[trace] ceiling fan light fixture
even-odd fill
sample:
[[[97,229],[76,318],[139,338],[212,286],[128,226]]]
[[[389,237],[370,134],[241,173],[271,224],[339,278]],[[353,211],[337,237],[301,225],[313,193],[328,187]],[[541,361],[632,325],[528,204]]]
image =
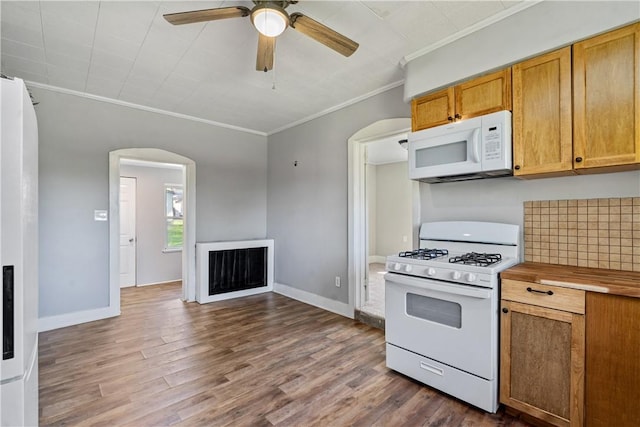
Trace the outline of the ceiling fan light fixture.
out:
[[[268,37],[276,37],[283,33],[286,28],[287,28],[289,19],[287,14],[284,10],[275,5],[262,5],[253,9],[251,13],[251,19],[254,26],[260,33]]]

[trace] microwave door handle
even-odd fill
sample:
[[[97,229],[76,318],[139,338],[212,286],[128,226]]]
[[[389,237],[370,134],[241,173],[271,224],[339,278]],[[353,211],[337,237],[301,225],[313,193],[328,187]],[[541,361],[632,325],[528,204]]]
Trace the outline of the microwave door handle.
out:
[[[475,128],[473,131],[471,139],[472,141],[472,156],[474,163],[479,163],[480,161],[479,149],[480,143],[479,135],[480,133],[480,128]]]

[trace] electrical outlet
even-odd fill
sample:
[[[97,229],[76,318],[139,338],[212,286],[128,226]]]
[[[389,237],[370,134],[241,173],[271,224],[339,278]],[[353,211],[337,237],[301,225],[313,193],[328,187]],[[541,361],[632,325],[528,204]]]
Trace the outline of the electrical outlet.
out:
[[[408,236],[404,235],[403,237],[402,235],[402,240],[404,243],[408,242]]]
[[[335,286],[337,287],[341,287],[341,280],[340,276],[336,276],[335,279]]]

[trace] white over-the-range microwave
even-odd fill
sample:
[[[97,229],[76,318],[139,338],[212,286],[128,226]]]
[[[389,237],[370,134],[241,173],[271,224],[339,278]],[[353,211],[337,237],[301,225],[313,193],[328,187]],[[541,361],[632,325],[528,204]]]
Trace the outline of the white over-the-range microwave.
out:
[[[408,137],[409,178],[430,183],[447,182],[512,175],[512,142],[511,111],[500,111],[493,113],[411,133]]]

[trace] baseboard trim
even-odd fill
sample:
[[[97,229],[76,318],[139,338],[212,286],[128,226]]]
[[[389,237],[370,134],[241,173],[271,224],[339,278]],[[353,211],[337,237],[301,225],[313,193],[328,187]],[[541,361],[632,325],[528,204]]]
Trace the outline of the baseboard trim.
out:
[[[115,310],[111,307],[105,307],[91,310],[87,310],[52,316],[42,317],[38,319],[38,331],[43,332],[75,325],[94,321],[117,316],[120,315],[119,310]]]
[[[183,280],[180,278],[177,279],[171,280],[166,281],[149,283],[144,284],[140,284],[134,285],[137,287],[141,287],[159,285],[173,283],[180,282]]]
[[[352,319],[354,318],[354,309],[347,304],[324,297],[302,290],[286,285],[278,283],[274,283],[273,293],[274,292],[299,301],[343,316]]]
[[[384,264],[386,261],[386,257],[382,256],[373,255],[368,257],[368,262],[369,264],[374,263],[380,263]]]

